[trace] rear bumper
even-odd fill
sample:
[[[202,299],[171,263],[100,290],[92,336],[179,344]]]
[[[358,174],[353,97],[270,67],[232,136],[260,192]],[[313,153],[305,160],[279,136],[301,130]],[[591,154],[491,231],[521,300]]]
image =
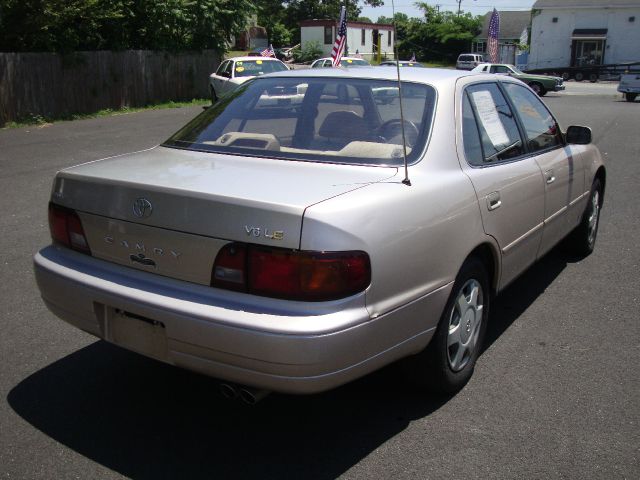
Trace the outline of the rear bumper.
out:
[[[341,301],[312,304],[260,298],[240,293],[222,291],[119,266],[65,249],[49,246],[34,256],[35,276],[44,301],[52,312],[67,322],[100,338],[150,357],[224,380],[276,391],[292,393],[315,393],[339,386],[400,358],[420,351],[430,340],[450,289],[449,285],[390,313],[371,319],[366,309],[363,294]]]

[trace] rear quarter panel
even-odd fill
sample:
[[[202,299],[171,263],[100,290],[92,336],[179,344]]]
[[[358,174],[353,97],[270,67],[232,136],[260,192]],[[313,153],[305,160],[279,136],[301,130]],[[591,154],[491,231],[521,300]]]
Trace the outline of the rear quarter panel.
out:
[[[306,211],[303,221],[301,248],[315,250],[364,250],[371,258],[372,282],[366,293],[366,304],[371,316],[376,317],[406,305],[450,284],[454,279],[463,261],[484,236],[475,194],[469,181],[458,168],[416,169],[411,176],[411,187],[401,183],[402,177],[371,185],[367,187],[313,206]],[[432,318],[429,323],[433,326],[437,325],[438,318]]]

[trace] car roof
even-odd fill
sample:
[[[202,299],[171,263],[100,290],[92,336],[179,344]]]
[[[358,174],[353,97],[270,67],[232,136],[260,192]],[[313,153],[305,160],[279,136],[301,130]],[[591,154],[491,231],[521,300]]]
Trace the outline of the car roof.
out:
[[[366,59],[358,57],[352,57],[345,56],[341,57],[341,60],[365,60],[366,62]],[[323,57],[316,60],[332,60],[332,57]]]
[[[384,69],[377,66],[358,66],[354,67],[343,67],[319,69],[305,69],[293,70],[271,73],[267,77],[322,78],[359,78],[387,80],[397,80],[397,71],[394,69]],[[463,71],[450,69],[424,68],[417,68],[413,69],[403,69],[401,76],[402,81],[411,81],[428,84],[438,87],[450,86],[459,78],[473,76],[475,79],[478,74],[467,71]],[[490,74],[484,74],[489,78],[494,76]]]
[[[513,64],[497,63],[492,63],[486,62],[478,65],[476,68],[486,66],[501,66],[514,67],[514,65]]]
[[[245,61],[254,61],[258,60],[269,61],[275,61],[281,63],[283,63],[278,59],[273,57],[251,56],[241,56],[239,57],[231,57],[224,60]]]

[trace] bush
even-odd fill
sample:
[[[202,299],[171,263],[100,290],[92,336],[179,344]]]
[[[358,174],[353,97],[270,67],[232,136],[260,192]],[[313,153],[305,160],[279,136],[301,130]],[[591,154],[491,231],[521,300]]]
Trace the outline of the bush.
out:
[[[323,53],[320,47],[319,42],[310,42],[305,45],[304,49],[298,49],[294,50],[294,62],[299,63],[303,63],[310,62],[316,59],[321,57]]]

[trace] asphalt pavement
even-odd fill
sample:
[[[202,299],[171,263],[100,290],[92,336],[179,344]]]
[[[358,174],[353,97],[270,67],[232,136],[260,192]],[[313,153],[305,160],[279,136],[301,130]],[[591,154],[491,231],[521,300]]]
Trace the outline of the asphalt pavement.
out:
[[[485,349],[470,383],[453,398],[435,398],[408,390],[389,368],[331,392],[312,396],[271,395],[253,408],[221,398],[213,380],[156,362],[99,341],[59,320],[46,310],[35,287],[30,257],[49,241],[46,209],[53,174],[62,167],[150,147],[162,141],[200,111],[199,107],[141,112],[132,114],[0,131],[0,188],[2,203],[0,250],[1,316],[0,351],[0,478],[32,479],[67,478],[181,478],[428,479],[489,478],[640,479],[640,329],[637,316],[640,309],[640,137],[638,133],[640,102],[628,103],[606,84],[582,84],[574,89],[569,81],[567,92],[548,94],[544,99],[565,127],[571,124],[589,125],[608,165],[605,201],[595,253],[579,261],[555,249],[514,283],[494,303]]]

